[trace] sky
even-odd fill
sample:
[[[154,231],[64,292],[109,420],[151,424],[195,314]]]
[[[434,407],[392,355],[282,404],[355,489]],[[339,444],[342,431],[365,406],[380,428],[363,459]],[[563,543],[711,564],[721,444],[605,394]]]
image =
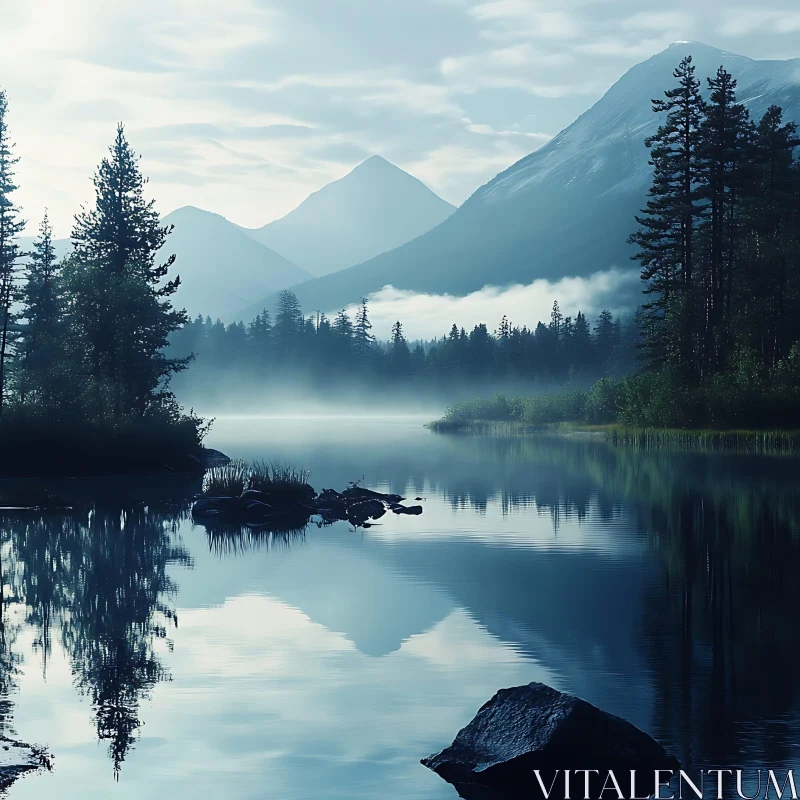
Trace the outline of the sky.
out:
[[[668,4],[636,0],[67,0],[0,0],[0,86],[9,94],[11,137],[19,157],[17,198],[33,234],[46,206],[58,236],[68,236],[73,214],[92,198],[91,176],[113,138],[116,122],[123,121],[163,215],[186,204],[214,211],[239,224],[255,228],[289,212],[311,192],[344,174],[371,154],[379,154],[418,177],[448,201],[458,205],[491,177],[543,144],[595,102],[624,71],[678,40],[695,40],[756,58],[800,57],[800,11],[795,0],[675,0]]]

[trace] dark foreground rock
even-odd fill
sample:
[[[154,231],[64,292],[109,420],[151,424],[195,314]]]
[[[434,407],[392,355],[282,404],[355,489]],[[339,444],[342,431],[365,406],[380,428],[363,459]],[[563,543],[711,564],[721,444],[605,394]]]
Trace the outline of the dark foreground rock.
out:
[[[43,749],[25,744],[5,737],[0,737],[0,791],[8,789],[15,781],[24,775],[32,772],[51,768],[51,758]]]
[[[479,710],[475,718],[459,732],[450,747],[420,762],[455,787],[461,797],[470,800],[534,800],[545,797],[533,770],[538,770],[551,800],[565,799],[564,771],[569,770],[573,797],[584,797],[584,773],[574,774],[574,770],[599,770],[599,775],[590,774],[590,797],[599,797],[610,770],[614,772],[626,797],[630,791],[630,770],[637,770],[643,782],[637,788],[637,796],[646,796],[652,791],[654,769],[678,769],[678,762],[654,739],[625,720],[607,713],[580,699],[539,683],[501,690]],[[606,790],[604,797],[617,797],[613,787]]]
[[[321,524],[331,524],[338,521],[347,521],[355,527],[370,527],[372,522],[381,518],[390,510],[396,514],[420,515],[423,510],[421,506],[406,507],[400,504],[405,498],[395,494],[386,494],[354,486],[342,492],[326,489],[317,494],[311,486],[305,484],[301,486],[295,485],[266,492],[250,488],[245,490],[240,497],[200,497],[194,503],[192,514],[195,519],[202,522],[232,523],[277,530],[296,529],[305,525],[315,516],[319,517]]]

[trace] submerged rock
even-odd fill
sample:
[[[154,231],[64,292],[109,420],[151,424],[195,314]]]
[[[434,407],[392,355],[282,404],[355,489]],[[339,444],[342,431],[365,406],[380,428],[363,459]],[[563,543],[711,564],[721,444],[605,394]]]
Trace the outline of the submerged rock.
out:
[[[551,800],[559,800],[566,796],[564,770],[598,770],[599,774],[590,776],[590,797],[599,797],[609,771],[617,773],[627,797],[630,786],[630,770],[641,770],[645,795],[652,789],[654,769],[678,769],[678,762],[654,739],[627,721],[603,711],[585,701],[540,683],[501,690],[479,710],[474,719],[460,731],[449,747],[421,762],[455,787],[461,797],[471,800],[517,800],[545,797],[534,771],[538,771]],[[584,776],[571,774],[573,797],[584,797]],[[617,796],[609,788],[605,796]]]
[[[51,757],[43,749],[4,737],[0,737],[0,790],[4,790],[10,787],[17,779],[30,772],[46,769],[51,769]]]

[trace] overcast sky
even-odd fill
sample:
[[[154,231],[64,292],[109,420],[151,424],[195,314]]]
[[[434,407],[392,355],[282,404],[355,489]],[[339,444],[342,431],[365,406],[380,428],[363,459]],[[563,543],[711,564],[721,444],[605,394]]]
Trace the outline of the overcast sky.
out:
[[[89,178],[113,136],[116,121],[123,120],[163,214],[187,203],[215,211],[238,223],[255,227],[282,216],[315,190],[376,152],[416,175],[446,199],[458,204],[489,178],[545,142],[590,105],[627,69],[677,40],[697,40],[756,58],[800,57],[800,11],[796,1],[675,0],[669,4],[634,0],[113,0],[0,0],[0,85],[9,93],[11,132],[21,159],[17,198],[33,228],[47,205],[59,236],[69,233],[72,214],[92,196]]]

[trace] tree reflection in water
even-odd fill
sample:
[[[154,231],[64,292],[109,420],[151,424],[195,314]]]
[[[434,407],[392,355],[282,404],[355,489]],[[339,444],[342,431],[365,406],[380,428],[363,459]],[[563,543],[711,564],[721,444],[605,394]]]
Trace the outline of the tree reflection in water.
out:
[[[628,598],[641,612],[641,650],[655,698],[650,729],[686,766],[749,763],[783,764],[799,753],[800,675],[794,666],[798,651],[796,632],[800,618],[800,495],[795,488],[800,466],[796,460],[654,452],[612,446],[601,439],[480,437],[448,439],[446,468],[399,463],[385,481],[396,491],[442,497],[455,508],[481,512],[492,504],[506,510],[525,508],[551,516],[555,529],[566,516],[596,527],[605,521],[634,518],[659,578],[645,582],[645,596]],[[0,642],[0,725],[8,726],[18,657],[14,651],[16,627],[23,609],[45,671],[53,646],[60,645],[71,659],[75,686],[92,704],[98,737],[106,743],[117,775],[141,728],[140,704],[157,683],[170,679],[162,656],[178,623],[174,609],[177,588],[168,575],[170,565],[192,563],[176,532],[187,511],[130,504],[80,513],[7,513],[0,519],[4,625]],[[442,572],[431,561],[432,544],[415,540],[421,559],[404,567],[456,596],[476,619],[504,613],[512,623],[504,629],[524,632],[530,612],[524,579],[514,591],[495,592],[495,580],[510,582],[512,575],[487,575],[485,592],[503,596],[490,602],[474,589],[474,575],[456,575],[460,560],[447,558]],[[305,543],[305,530],[222,529],[206,527],[208,547],[220,557]],[[514,553],[514,568],[525,572],[526,554]],[[481,551],[484,560],[501,549]],[[464,555],[465,568],[476,568]]]
[[[63,649],[70,656],[75,687],[92,701],[98,738],[106,743],[116,776],[140,729],[139,704],[157,683],[170,678],[158,655],[159,645],[171,646],[169,632],[178,625],[174,604],[177,587],[167,574],[168,564],[190,564],[190,557],[177,538],[177,525],[183,512],[136,506],[67,514],[25,512],[5,517],[5,530],[11,530],[12,583],[14,595],[27,607],[27,622],[37,631],[36,642],[45,671],[51,648],[51,631],[58,632]]]
[[[438,487],[454,505],[484,509],[489,502],[499,502],[504,510],[526,506],[551,515],[555,530],[564,516],[584,520],[591,508],[601,521],[632,512],[660,568],[660,579],[647,585],[646,597],[631,600],[642,605],[642,645],[656,697],[651,732],[679,757],[683,765],[786,764],[800,752],[800,672],[795,668],[800,649],[797,631],[800,624],[800,500],[800,458],[654,451],[608,444],[603,438],[466,436],[453,443],[459,470]]]

